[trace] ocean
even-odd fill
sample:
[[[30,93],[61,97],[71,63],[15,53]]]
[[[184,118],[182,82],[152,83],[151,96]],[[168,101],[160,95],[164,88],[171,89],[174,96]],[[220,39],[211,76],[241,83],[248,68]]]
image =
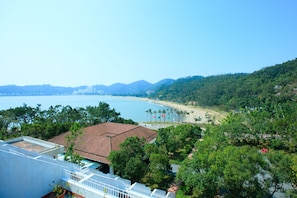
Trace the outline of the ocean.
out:
[[[98,106],[99,102],[104,102],[110,105],[110,109],[114,108],[118,112],[121,114],[120,116],[126,119],[131,119],[137,122],[144,122],[149,120],[146,112],[149,108],[150,110],[159,112],[157,111],[162,110],[170,108],[157,104],[148,101],[135,99],[130,97],[119,97],[109,96],[87,95],[63,95],[59,96],[0,96],[0,110],[3,110],[22,106],[25,104],[31,107],[35,107],[39,104],[41,105],[41,109],[46,110],[51,106],[60,105],[64,106],[69,105],[73,108],[79,107],[94,106]]]

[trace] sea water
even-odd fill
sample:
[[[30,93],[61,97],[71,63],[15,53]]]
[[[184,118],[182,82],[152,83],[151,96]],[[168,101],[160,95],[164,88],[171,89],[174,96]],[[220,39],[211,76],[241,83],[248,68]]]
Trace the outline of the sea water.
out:
[[[0,96],[0,110],[3,110],[11,108],[20,107],[25,105],[36,108],[39,103],[41,105],[41,109],[46,110],[51,106],[61,105],[64,106],[68,105],[73,108],[77,108],[81,107],[84,108],[88,106],[98,106],[100,101],[109,104],[110,108],[114,108],[116,112],[119,112],[121,117],[127,119],[131,119],[137,122],[144,122],[149,120],[148,117],[147,110],[151,109],[152,112],[166,109],[170,108],[144,100],[140,100],[136,98],[126,97],[103,96],[93,95],[61,95],[57,96]]]

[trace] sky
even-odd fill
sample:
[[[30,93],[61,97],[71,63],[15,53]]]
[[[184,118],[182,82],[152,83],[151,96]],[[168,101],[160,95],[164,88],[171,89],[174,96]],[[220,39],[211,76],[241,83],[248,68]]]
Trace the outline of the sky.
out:
[[[236,73],[249,73],[297,58],[297,0],[250,0],[246,1],[232,0],[125,0],[35,0],[0,0],[0,85],[36,85],[49,84],[55,86],[67,86],[74,87],[84,85],[110,85],[116,83],[130,83],[140,80],[145,80],[151,83],[155,83],[166,78],[176,79],[196,75],[206,76]]]

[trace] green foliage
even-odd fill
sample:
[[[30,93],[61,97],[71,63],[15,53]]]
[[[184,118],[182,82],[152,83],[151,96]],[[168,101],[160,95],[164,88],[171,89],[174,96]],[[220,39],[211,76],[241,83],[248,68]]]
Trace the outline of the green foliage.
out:
[[[187,155],[191,152],[193,147],[195,143],[201,136],[201,128],[196,125],[187,124],[183,124],[183,125],[172,126],[165,128],[159,129],[158,134],[158,136],[156,140],[156,144],[159,146],[163,145],[164,146],[165,146],[170,156],[170,159],[173,159],[179,161],[183,161]]]
[[[70,134],[66,135],[66,147],[67,149],[64,158],[67,161],[71,161],[69,162],[75,163],[80,165],[81,163],[82,158],[79,154],[75,152],[75,144],[78,143],[79,143],[79,139],[78,139],[82,134],[83,131],[78,123],[75,123],[71,126],[70,130]]]
[[[269,160],[270,164],[269,169],[268,169],[271,175],[271,178],[267,178],[266,181],[268,185],[273,187],[273,192],[280,191],[286,191],[286,187],[292,182],[294,186],[294,184],[297,178],[294,174],[294,158],[292,158],[292,155],[286,153],[287,152],[281,151],[276,151],[272,150],[266,154],[268,160]]]
[[[255,146],[259,148],[268,148],[280,150],[284,150],[288,152],[295,152],[297,144],[297,137],[296,132],[297,124],[295,116],[295,112],[297,111],[297,103],[281,103],[274,106],[267,106],[260,108],[250,108],[242,109],[236,113],[230,113],[225,119],[222,123],[219,130],[225,133],[228,138],[230,143],[237,145],[248,145]]]
[[[87,106],[86,109],[87,113],[88,112],[87,116],[88,115],[90,120],[94,122],[92,123],[95,124],[107,122],[116,122],[119,117],[120,113],[116,112],[115,109],[110,109],[109,104],[103,102],[99,102],[99,106]]]
[[[207,126],[203,139],[199,139],[201,135],[201,129],[194,125],[178,125],[158,130],[157,144],[147,144],[142,140],[135,137],[127,139],[121,146],[121,150],[110,153],[109,159],[114,167],[115,173],[133,181],[141,181],[153,188],[166,189],[171,181],[169,160],[176,160],[182,164],[176,178],[181,184],[177,197],[213,197],[217,195],[224,195],[224,197],[272,197],[275,192],[285,192],[290,197],[296,197],[297,185],[297,159],[296,155],[297,143],[297,123],[296,118],[297,106],[296,87],[297,59],[271,67],[264,68],[251,74],[233,74],[205,77],[197,76],[180,79],[169,86],[163,86],[150,97],[187,104],[190,102],[202,106],[216,106],[226,110],[233,110],[219,126]],[[99,107],[91,107],[76,109],[69,106],[63,107],[59,105],[52,107],[45,111],[40,110],[40,105],[35,108],[26,106],[0,111],[0,135],[3,139],[21,135],[28,135],[45,139],[69,130],[73,123],[79,123],[82,127],[108,121],[114,122],[129,123],[134,121],[122,119],[119,114],[106,103],[99,103]],[[148,116],[157,115],[165,112],[154,112],[147,110]],[[260,148],[268,148],[268,153],[261,153]],[[172,119],[172,112],[167,112],[168,118]],[[192,156],[188,157],[189,152],[193,152]]]
[[[268,67],[250,74],[230,74],[206,77],[196,77],[198,76],[180,79],[170,85],[162,87],[153,93],[150,97],[162,100],[172,101],[186,104],[189,102],[194,102],[201,106],[217,106],[226,110],[237,109],[247,107],[258,107],[273,103],[276,104],[282,102],[286,102],[297,99],[294,89],[297,84],[296,76],[297,70],[297,59],[270,67]]]
[[[58,185],[55,185],[52,192],[55,193],[56,196],[62,195],[64,193],[65,189],[61,186],[57,184]]]
[[[171,166],[169,161],[168,153],[165,146],[158,146],[155,144],[146,144],[144,139],[140,139],[137,137],[128,137],[124,142],[120,144],[120,150],[110,152],[108,157],[114,170],[115,174],[127,179],[131,180],[133,182],[141,182],[152,188],[164,189],[165,191],[169,186],[172,181],[174,176],[171,172]]]
[[[49,139],[55,136],[70,130],[73,123],[79,123],[83,127],[84,127],[104,122],[112,122],[132,124],[136,124],[132,119],[127,120],[120,117],[120,113],[116,112],[115,109],[110,109],[108,104],[100,101],[99,105],[94,107],[90,106],[86,107],[86,109],[82,108],[73,108],[69,105],[65,106],[58,105],[49,107],[48,110],[42,110],[41,105],[37,105],[35,108],[29,107],[25,104],[23,106],[0,111],[0,139],[7,139],[11,138],[25,135],[42,139]]]
[[[257,179],[256,174],[263,174],[262,170],[265,166],[265,162],[260,153],[254,148],[247,146],[240,147],[232,146],[217,148],[211,151],[205,149],[216,145],[209,145],[210,141],[205,141],[200,143],[192,159],[186,159],[178,172],[177,179],[183,181],[182,189],[185,193],[194,197],[212,197],[225,194],[226,197],[253,197],[255,194],[264,196],[269,190],[261,187],[261,185]]]
[[[272,197],[275,192],[283,192],[292,195],[296,192],[297,171],[296,164],[297,160],[295,152],[296,144],[296,120],[295,115],[297,104],[293,103],[281,103],[277,105],[266,106],[259,108],[246,108],[239,111],[229,114],[220,126],[209,126],[205,132],[204,141],[197,141],[195,145],[195,151],[192,158],[185,160],[179,170],[177,177],[178,181],[182,181],[181,190],[184,194],[194,197],[211,197],[224,194],[225,197]],[[268,148],[268,152],[263,155],[260,151],[261,148]]]
[[[120,144],[120,150],[118,151],[111,151],[108,157],[111,163],[111,165],[114,169],[115,174],[127,179],[131,180],[133,182],[140,181],[140,180],[147,172],[147,165],[145,161],[146,160],[146,156],[144,150],[145,139],[140,139],[137,137],[128,137],[124,142]]]
[[[295,194],[297,194],[297,154],[292,154],[291,159],[292,161],[290,169],[291,167],[291,181],[295,187]]]
[[[155,144],[146,144],[145,147],[145,154],[149,156],[148,172],[145,176],[141,181],[152,188],[152,189],[156,188],[166,190],[169,186],[173,179],[173,175],[171,172],[171,166],[169,161],[168,152],[165,146],[158,146]]]

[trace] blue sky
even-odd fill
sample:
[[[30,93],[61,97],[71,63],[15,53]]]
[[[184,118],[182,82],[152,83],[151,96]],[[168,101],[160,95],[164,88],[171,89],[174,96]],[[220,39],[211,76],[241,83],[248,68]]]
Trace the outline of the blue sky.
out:
[[[195,0],[178,1],[174,0],[116,0],[85,0],[38,0],[34,1],[26,0],[1,0],[0,5],[0,62],[1,70],[0,85],[17,84],[15,85],[46,84],[65,86],[71,86],[103,84],[108,85],[119,82],[128,83],[143,79],[153,83],[166,78],[176,79],[182,77],[198,75],[206,76],[230,73],[246,72],[250,73],[264,67],[273,65],[297,58],[297,0],[250,0],[246,1],[230,0],[209,0],[205,1]]]

